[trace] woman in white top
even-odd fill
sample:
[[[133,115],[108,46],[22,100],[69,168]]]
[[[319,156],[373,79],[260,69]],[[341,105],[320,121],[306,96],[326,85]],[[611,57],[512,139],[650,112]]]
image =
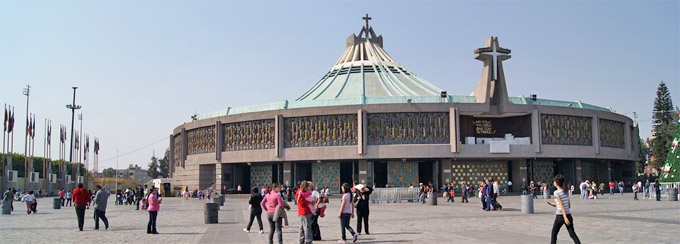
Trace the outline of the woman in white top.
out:
[[[34,192],[32,191],[30,191],[21,199],[26,203],[27,207],[27,214],[31,214],[31,212],[37,212],[37,211],[33,206],[35,199],[36,199],[34,195],[33,196]]]
[[[573,224],[573,220],[570,211],[570,204],[569,195],[564,191],[566,188],[566,182],[564,176],[557,174],[553,179],[553,185],[558,189],[554,192],[555,204],[548,202],[551,206],[556,207],[556,217],[553,225],[551,237],[551,243],[556,243],[558,233],[563,225],[565,225],[568,231],[570,236],[575,243],[580,244],[580,241],[574,230]]]

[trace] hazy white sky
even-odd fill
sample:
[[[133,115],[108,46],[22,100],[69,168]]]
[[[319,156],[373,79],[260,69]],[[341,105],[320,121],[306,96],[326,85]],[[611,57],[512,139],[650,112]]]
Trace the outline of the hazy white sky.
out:
[[[505,61],[504,66],[510,96],[537,94],[541,98],[576,101],[613,108],[619,113],[632,117],[633,111],[639,114],[641,137],[650,137],[652,104],[659,81],[667,82],[676,106],[680,104],[680,6],[678,1],[413,1],[236,1],[2,1],[0,5],[0,103],[16,106],[17,120],[14,150],[23,153],[26,100],[21,88],[32,85],[30,112],[37,115],[36,155],[42,156],[45,117],[53,121],[53,131],[58,134],[59,124],[70,125],[71,112],[64,107],[72,100],[72,86],[79,86],[76,103],[83,106],[83,131],[101,139],[100,168],[115,167],[116,150],[120,152],[119,168],[134,164],[147,165],[152,154],[161,155],[168,146],[168,137],[174,128],[187,121],[194,112],[205,113],[226,108],[293,100],[309,88],[330,69],[344,51],[347,36],[360,31],[365,13],[373,17],[371,23],[377,34],[384,36],[384,48],[395,59],[418,75],[451,94],[466,95],[472,92],[481,74],[482,62],[475,60],[473,50],[483,46],[488,35],[498,36],[501,47],[512,49],[512,59]],[[53,141],[53,158],[58,157],[57,137]]]

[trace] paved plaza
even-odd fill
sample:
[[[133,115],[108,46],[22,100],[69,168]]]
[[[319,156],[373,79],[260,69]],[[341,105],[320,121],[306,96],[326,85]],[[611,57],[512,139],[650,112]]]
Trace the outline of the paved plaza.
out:
[[[86,214],[85,231],[78,231],[74,208],[52,209],[52,199],[39,199],[38,214],[25,215],[25,205],[15,201],[15,211],[10,215],[0,215],[0,234],[2,243],[230,243],[265,243],[269,229],[264,215],[265,234],[258,234],[256,222],[251,229],[252,233],[242,232],[247,222],[248,208],[246,195],[229,195],[225,204],[219,212],[219,224],[204,224],[204,202],[196,199],[185,200],[173,198],[165,198],[158,216],[158,230],[161,235],[146,235],[148,215],[145,211],[135,211],[133,207],[122,205],[114,205],[111,197],[106,214],[110,222],[110,230],[93,230],[92,207]],[[371,204],[370,227],[371,235],[360,235],[357,243],[549,243],[555,209],[546,204],[544,199],[536,199],[534,203],[535,214],[520,213],[520,196],[502,196],[497,200],[504,206],[502,211],[485,212],[480,209],[479,199],[473,197],[469,203],[460,203],[457,197],[455,203],[448,203],[439,198],[439,205],[435,206],[412,203]],[[597,200],[582,200],[576,195],[572,197],[572,210],[576,232],[583,243],[680,243],[680,202],[643,200],[633,201],[632,194],[618,195],[612,196],[606,195]],[[323,240],[314,243],[337,243],[340,237],[339,220],[337,216],[340,202],[337,195],[331,197],[331,202],[324,218],[319,219]],[[298,243],[298,220],[295,206],[288,212],[290,225],[284,228],[284,243]],[[559,234],[559,243],[572,243],[565,228]],[[357,221],[353,219],[351,224],[354,229]]]

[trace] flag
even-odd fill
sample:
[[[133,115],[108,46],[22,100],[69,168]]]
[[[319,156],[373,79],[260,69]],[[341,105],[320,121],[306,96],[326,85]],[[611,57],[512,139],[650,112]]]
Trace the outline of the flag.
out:
[[[47,130],[47,142],[48,146],[51,145],[51,122],[50,122],[48,127]]]
[[[29,118],[27,115],[26,122],[26,127],[27,135],[30,135],[31,131],[30,130],[30,123]]]
[[[77,130],[75,133],[75,148],[79,148],[79,136]]]
[[[95,137],[94,144],[94,152],[97,156],[100,148],[99,140],[96,138]]]
[[[86,140],[84,148],[84,160],[87,161],[87,158],[89,150],[89,135],[86,135]]]
[[[9,110],[8,115],[9,113],[8,118],[9,118],[8,121],[8,133],[12,132],[13,131],[14,123],[14,115],[11,110],[10,112]]]
[[[7,107],[5,107],[4,116],[3,128],[3,132],[5,132],[7,128],[8,118],[8,114]]]
[[[31,137],[34,138],[35,136],[35,116],[34,114],[32,119],[31,126]]]

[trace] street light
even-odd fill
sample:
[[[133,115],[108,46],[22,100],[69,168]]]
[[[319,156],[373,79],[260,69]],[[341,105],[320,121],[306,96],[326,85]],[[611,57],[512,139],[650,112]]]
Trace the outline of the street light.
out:
[[[73,146],[73,138],[74,132],[73,134],[74,122],[74,118],[75,110],[79,109],[82,107],[80,105],[76,105],[75,102],[76,91],[78,87],[72,87],[74,92],[73,95],[73,103],[71,104],[66,105],[66,107],[72,111],[72,121],[71,128],[70,147],[70,151],[69,162],[72,162]]]

